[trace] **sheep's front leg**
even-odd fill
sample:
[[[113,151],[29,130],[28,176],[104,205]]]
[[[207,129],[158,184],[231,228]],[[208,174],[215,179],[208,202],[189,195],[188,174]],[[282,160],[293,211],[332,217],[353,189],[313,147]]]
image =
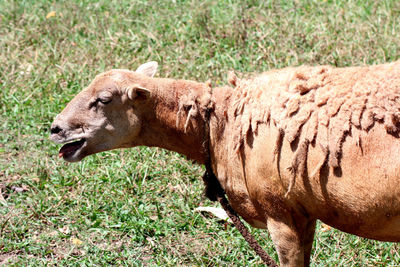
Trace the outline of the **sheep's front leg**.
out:
[[[307,224],[302,238],[304,246],[304,266],[309,266],[310,264],[310,260],[313,242],[314,241],[314,237],[316,225],[316,220],[309,220]]]
[[[309,266],[310,256],[313,240],[315,229],[315,220],[303,220],[299,221],[296,217],[296,222],[295,224],[291,216],[280,220],[269,218],[268,221],[268,229],[277,251],[280,263],[280,266],[289,266],[293,267],[302,266]]]

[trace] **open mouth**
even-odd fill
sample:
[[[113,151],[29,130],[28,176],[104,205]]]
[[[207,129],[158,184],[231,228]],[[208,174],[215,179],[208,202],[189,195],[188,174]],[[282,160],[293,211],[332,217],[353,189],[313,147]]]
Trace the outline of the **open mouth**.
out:
[[[63,157],[64,159],[73,156],[76,152],[82,148],[86,141],[85,137],[76,141],[68,143],[62,146],[58,154],[60,158]]]

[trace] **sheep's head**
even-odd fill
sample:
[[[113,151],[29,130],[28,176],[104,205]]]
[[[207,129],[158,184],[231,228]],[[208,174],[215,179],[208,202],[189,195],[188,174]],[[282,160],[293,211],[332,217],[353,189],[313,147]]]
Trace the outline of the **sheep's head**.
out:
[[[51,139],[56,142],[64,144],[59,152],[59,156],[70,162],[75,162],[80,160],[89,155],[103,151],[119,148],[132,146],[132,141],[137,137],[140,132],[143,118],[143,106],[150,96],[150,92],[146,83],[156,72],[158,63],[154,62],[149,62],[142,65],[134,72],[126,70],[114,70],[98,75],[91,84],[72,99],[61,113],[57,115],[51,127]]]

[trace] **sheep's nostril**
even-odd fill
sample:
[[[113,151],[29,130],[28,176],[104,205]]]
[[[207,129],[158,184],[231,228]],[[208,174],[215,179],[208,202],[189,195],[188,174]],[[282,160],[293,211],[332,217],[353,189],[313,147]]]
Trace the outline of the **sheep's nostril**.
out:
[[[58,126],[54,126],[56,127],[51,127],[51,134],[57,134],[61,132],[63,130]]]

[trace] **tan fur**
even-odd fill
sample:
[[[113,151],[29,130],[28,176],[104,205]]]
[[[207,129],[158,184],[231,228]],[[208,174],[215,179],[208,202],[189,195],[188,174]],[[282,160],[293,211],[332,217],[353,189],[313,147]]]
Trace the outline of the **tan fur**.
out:
[[[234,94],[235,108],[234,112],[237,131],[233,143],[240,146],[250,130],[256,131],[259,123],[269,123],[270,118],[273,124],[283,131],[287,141],[292,144],[300,135],[303,128],[307,133],[304,138],[300,140],[299,147],[294,156],[292,165],[290,168],[294,181],[299,165],[304,165],[306,157],[308,143],[312,142],[319,134],[318,145],[323,148],[324,158],[329,158],[328,162],[329,166],[334,168],[339,167],[342,143],[353,127],[366,131],[376,122],[382,122],[389,134],[398,134],[400,113],[398,101],[400,74],[400,61],[392,64],[377,66],[340,69],[325,66],[292,68],[269,72],[250,80],[243,80],[237,87]],[[266,119],[262,118],[267,114]]]
[[[325,223],[344,231],[364,237],[387,241],[400,241],[400,189],[398,185],[400,169],[400,141],[398,136],[400,128],[400,61],[389,64],[365,67],[335,68],[327,66],[315,67],[306,66],[269,71],[253,78],[240,80],[231,72],[228,82],[236,88],[224,87],[211,89],[210,84],[179,80],[153,78],[156,64],[150,63],[134,72],[123,70],[114,70],[97,76],[90,86],[75,97],[56,118],[52,126],[52,140],[62,142],[76,138],[85,138],[86,142],[82,149],[65,159],[71,161],[81,160],[85,156],[105,150],[142,145],[161,147],[181,153],[201,164],[210,156],[213,169],[234,208],[247,222],[257,227],[267,227],[278,252],[281,266],[301,266],[309,264],[316,219],[321,219]],[[90,109],[88,104],[106,92],[114,96],[110,103]],[[208,137],[210,141],[210,155],[204,145]],[[130,98],[127,91],[132,93]]]

